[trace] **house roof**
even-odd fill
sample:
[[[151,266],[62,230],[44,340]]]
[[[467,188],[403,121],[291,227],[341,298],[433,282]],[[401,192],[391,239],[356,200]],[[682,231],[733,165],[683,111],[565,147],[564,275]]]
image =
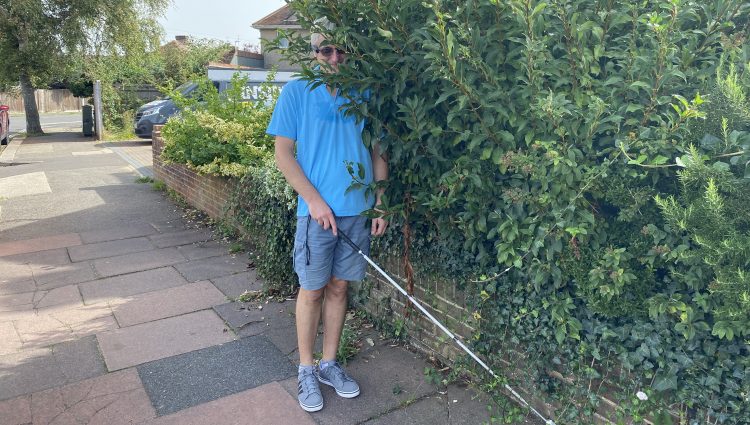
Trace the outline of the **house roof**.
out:
[[[295,12],[287,5],[285,5],[268,15],[252,24],[252,27],[256,29],[292,28],[302,28],[299,24]]]
[[[217,62],[208,62],[208,69],[219,69],[242,70],[264,70],[263,68],[244,66],[234,65],[225,63]]]

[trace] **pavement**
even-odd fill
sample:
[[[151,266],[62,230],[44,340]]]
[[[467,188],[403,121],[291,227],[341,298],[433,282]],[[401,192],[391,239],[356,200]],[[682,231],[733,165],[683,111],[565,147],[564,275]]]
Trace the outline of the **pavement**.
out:
[[[186,220],[183,210],[150,185],[135,182],[141,176],[151,176],[151,142],[98,142],[69,131],[38,137],[13,140],[0,155],[0,410],[0,424],[474,424],[489,423],[488,402],[470,387],[454,384],[438,387],[425,381],[424,370],[432,365],[423,357],[383,337],[366,325],[357,331],[361,349],[350,361],[347,369],[360,383],[362,394],[354,399],[341,399],[328,386],[321,386],[326,404],[322,412],[305,413],[296,401],[296,340],[294,322],[294,300],[234,301],[243,292],[262,289],[262,282],[248,264],[247,253],[231,253],[230,244],[204,226]]]

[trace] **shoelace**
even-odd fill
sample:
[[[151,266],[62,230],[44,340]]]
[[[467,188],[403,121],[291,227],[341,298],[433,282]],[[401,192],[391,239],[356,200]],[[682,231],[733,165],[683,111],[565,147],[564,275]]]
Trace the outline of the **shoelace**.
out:
[[[327,369],[332,367],[331,371],[333,372],[334,378],[342,383],[349,381],[353,381],[338,363],[334,363],[334,364],[329,365]]]
[[[304,392],[307,394],[311,394],[315,389],[317,380],[312,372],[303,372],[301,379],[299,379],[299,384],[301,388],[304,387]]]

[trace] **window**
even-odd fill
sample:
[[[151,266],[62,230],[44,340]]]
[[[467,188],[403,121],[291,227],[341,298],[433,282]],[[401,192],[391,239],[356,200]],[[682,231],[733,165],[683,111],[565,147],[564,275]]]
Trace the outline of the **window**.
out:
[[[287,49],[289,46],[289,41],[288,39],[284,37],[285,38],[279,38],[278,41],[278,47],[282,48],[283,49]],[[277,32],[277,36],[281,36],[282,34],[279,32]]]

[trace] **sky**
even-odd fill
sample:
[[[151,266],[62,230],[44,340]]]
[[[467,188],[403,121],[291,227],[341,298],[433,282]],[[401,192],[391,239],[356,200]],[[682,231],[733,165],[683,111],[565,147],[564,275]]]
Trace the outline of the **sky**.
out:
[[[166,41],[173,40],[176,35],[186,35],[197,38],[210,38],[225,41],[235,45],[239,41],[240,46],[247,44],[260,45],[259,32],[251,27],[251,24],[266,16],[284,5],[284,0],[173,0],[164,17],[159,19],[166,33]]]

